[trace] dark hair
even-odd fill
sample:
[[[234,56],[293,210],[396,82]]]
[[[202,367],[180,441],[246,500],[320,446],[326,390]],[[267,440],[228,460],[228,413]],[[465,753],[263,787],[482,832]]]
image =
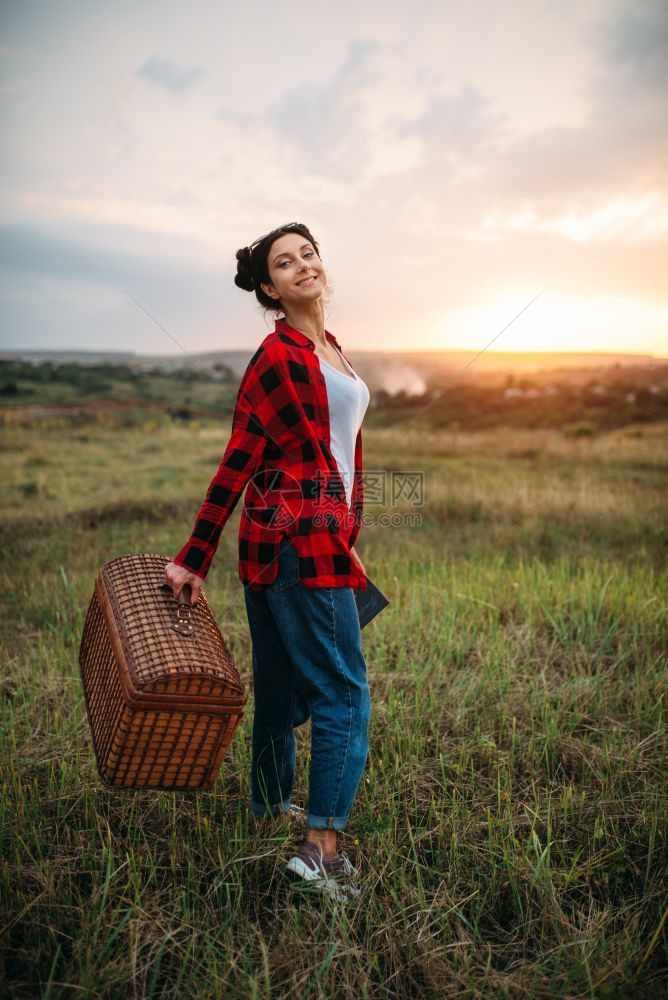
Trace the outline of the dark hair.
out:
[[[272,298],[263,291],[261,283],[269,284],[271,280],[268,269],[268,257],[272,244],[283,235],[294,232],[302,235],[311,242],[316,252],[320,256],[318,244],[305,224],[299,223],[291,223],[276,229],[254,241],[250,246],[239,249],[236,254],[237,270],[234,280],[237,286],[247,291],[254,291],[257,298],[261,305],[267,309],[278,312],[283,308],[279,300]]]

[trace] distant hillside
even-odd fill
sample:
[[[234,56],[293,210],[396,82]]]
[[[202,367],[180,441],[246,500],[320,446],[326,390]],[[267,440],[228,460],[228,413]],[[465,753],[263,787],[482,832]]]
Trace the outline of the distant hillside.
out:
[[[562,374],[570,380],[585,382],[594,377],[607,382],[611,372],[635,373],[638,383],[650,382],[668,361],[651,355],[579,352],[532,352],[517,354],[512,352],[486,351],[478,356],[476,351],[372,352],[350,350],[346,354],[372,392],[383,391],[391,395],[403,392],[408,395],[419,396],[456,378],[459,382],[490,386],[506,384],[508,377],[531,376],[540,383],[546,383]],[[73,363],[86,366],[119,365],[134,371],[173,373],[181,371],[200,372],[219,380],[223,371],[240,379],[254,350],[213,351],[194,354],[144,355],[130,352],[62,351],[38,351],[2,352],[0,358],[37,364],[44,362],[60,365]]]
[[[584,434],[640,422],[668,421],[668,361],[628,359],[605,364],[597,357],[575,367],[572,355],[558,358],[559,365],[535,369],[519,366],[486,369],[476,361],[467,369],[463,358],[445,353],[434,355],[407,355],[405,363],[395,356],[377,354],[349,355],[369,387],[371,396],[366,426],[387,426],[416,419],[426,429],[491,427],[502,424],[519,427],[563,427]],[[218,419],[232,415],[240,377],[249,358],[229,351],[197,356],[196,366],[191,358],[186,366],[170,358],[165,366],[159,360],[106,354],[103,360],[74,361],[68,352],[42,360],[35,355],[0,359],[0,421],[30,423],[57,418],[72,422],[94,420],[129,425],[149,419]]]

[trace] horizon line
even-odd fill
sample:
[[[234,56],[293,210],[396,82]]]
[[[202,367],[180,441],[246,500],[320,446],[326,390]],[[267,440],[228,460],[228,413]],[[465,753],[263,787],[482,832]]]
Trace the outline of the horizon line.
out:
[[[0,359],[5,355],[36,354],[90,354],[125,355],[138,358],[183,358],[178,352],[166,353],[138,352],[132,349],[117,349],[66,347],[68,348],[0,348]],[[648,351],[635,352],[620,350],[574,349],[518,350],[509,349],[501,350],[487,349],[486,355],[536,356],[559,355],[581,355],[607,357],[641,357],[661,361],[668,361],[668,356],[657,355]],[[349,353],[392,354],[448,354],[459,353],[468,354],[477,348],[445,347],[443,348],[417,348],[388,350],[361,348],[349,348]],[[211,348],[189,352],[192,356],[256,351],[256,347],[245,347]]]

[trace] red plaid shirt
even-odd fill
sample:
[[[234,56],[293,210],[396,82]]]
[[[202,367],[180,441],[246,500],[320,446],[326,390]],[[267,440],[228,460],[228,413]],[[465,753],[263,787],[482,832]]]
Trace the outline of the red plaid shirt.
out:
[[[350,511],[336,461],[330,450],[329,408],[325,382],[313,341],[281,319],[277,319],[275,330],[267,335],[251,359],[241,381],[235,405],[231,437],[196,520],[192,535],[172,561],[205,579],[223,529],[247,484],[239,529],[239,578],[254,590],[260,590],[275,582],[278,570],[277,554],[281,539],[286,533],[297,552],[300,582],[311,588],[338,587],[368,588],[365,575],[350,552],[360,530],[363,504],[361,427],[356,436]],[[328,340],[341,350],[334,335],[325,330]]]

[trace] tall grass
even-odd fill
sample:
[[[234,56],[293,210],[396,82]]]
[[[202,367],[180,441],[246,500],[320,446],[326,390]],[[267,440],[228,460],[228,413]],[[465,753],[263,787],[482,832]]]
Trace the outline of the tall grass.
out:
[[[373,699],[369,758],[342,845],[363,871],[364,903],[353,911],[286,891],[281,871],[298,831],[255,823],[248,810],[252,698],[212,793],[127,792],[104,787],[96,774],[77,665],[78,644],[95,573],[110,558],[128,551],[174,552],[183,544],[226,441],[225,429],[157,426],[111,430],[92,426],[32,434],[17,428],[6,435],[0,456],[5,493],[3,536],[2,782],[0,804],[3,991],[7,996],[174,997],[657,997],[665,986],[668,958],[666,852],[666,427],[649,427],[582,440],[544,431],[393,435],[378,429],[365,434],[365,468],[425,470],[422,524],[391,529],[366,524],[358,547],[369,573],[392,603],[362,634]],[[250,641],[236,559],[237,510],[227,527],[205,589],[250,691]],[[294,801],[307,805],[309,725],[298,730],[299,758]]]

